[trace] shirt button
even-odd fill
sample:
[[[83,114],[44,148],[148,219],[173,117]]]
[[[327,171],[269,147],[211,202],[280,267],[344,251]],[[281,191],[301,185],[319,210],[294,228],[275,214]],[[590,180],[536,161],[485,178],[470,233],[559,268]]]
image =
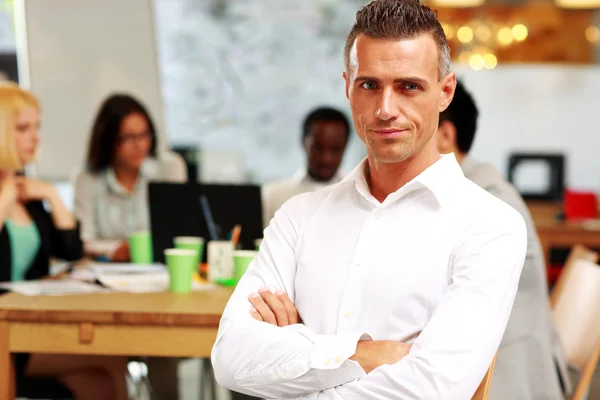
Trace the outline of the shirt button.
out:
[[[341,356],[337,356],[335,361],[339,364],[342,363],[343,359]]]
[[[379,220],[379,218],[380,220],[382,216],[381,212],[376,212],[375,215],[375,219]]]
[[[356,265],[356,268],[360,268],[361,266],[360,262],[359,264],[358,262]]]
[[[344,312],[344,316],[346,317],[350,317],[352,315],[352,311],[350,310],[345,310]]]
[[[324,361],[324,365],[327,366],[329,363],[330,365],[331,359],[327,358],[329,359],[327,359]]]
[[[284,371],[280,370],[279,373],[279,377],[283,379],[286,378],[286,373]]]

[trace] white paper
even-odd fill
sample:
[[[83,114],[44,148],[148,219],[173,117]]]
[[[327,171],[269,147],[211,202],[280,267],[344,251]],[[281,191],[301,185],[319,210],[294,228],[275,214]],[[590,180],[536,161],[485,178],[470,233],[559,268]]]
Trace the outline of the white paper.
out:
[[[29,296],[37,296],[44,295],[55,296],[77,294],[98,293],[109,292],[110,290],[98,286],[74,280],[66,279],[62,279],[60,280],[50,280],[28,281],[1,283],[0,287],[18,293]]]
[[[76,268],[70,273],[70,278],[82,281],[94,282],[101,275],[109,274],[110,275],[137,275],[150,273],[163,272],[166,270],[164,265],[160,264],[141,264],[119,263],[89,263]]]
[[[98,275],[110,274],[113,275],[136,275],[150,273],[162,273],[167,271],[165,265],[161,264],[142,264],[120,263],[93,263],[88,267]]]
[[[147,293],[169,291],[169,277],[168,273],[165,269],[163,272],[159,272],[127,275],[128,274],[111,274],[105,273],[98,276],[98,280],[105,286],[110,288],[116,291],[134,293]],[[192,291],[209,290],[215,287],[211,284],[203,284],[192,280]]]

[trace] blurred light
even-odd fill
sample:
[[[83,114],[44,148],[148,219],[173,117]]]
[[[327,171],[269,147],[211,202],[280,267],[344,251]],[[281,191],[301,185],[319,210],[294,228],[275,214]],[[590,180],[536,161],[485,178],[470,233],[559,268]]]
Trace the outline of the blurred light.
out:
[[[432,0],[432,3],[436,6],[440,7],[457,8],[461,8],[478,7],[484,4],[486,2],[483,0]]]
[[[468,43],[472,41],[473,39],[473,32],[471,28],[467,26],[463,26],[458,29],[457,33],[457,37],[460,42],[464,43]]]
[[[442,23],[442,27],[445,33],[447,39],[449,40],[453,39],[453,38],[455,34],[455,30],[454,26],[450,24]]]
[[[600,8],[600,0],[555,0],[555,4],[559,7],[563,8],[576,9],[581,9]]]
[[[483,55],[483,57],[484,67],[489,70],[494,69],[497,65],[497,59],[495,55],[490,53]]]
[[[507,27],[503,27],[498,31],[497,36],[499,42],[503,45],[508,45],[512,43],[513,39],[512,31],[511,29]]]
[[[589,26],[585,31],[585,36],[587,40],[591,43],[598,43],[600,40],[600,28],[599,28],[595,26]]]
[[[511,32],[513,37],[516,41],[522,41],[526,39],[528,35],[528,30],[526,26],[522,24],[517,24],[512,27],[512,28]]]
[[[484,66],[484,58],[479,54],[474,54],[470,56],[469,61],[469,66],[474,70],[481,70]]]
[[[491,29],[486,25],[480,24],[475,30],[475,35],[477,39],[483,42],[486,42],[490,40],[491,36]]]
[[[458,60],[460,64],[468,64],[471,53],[467,51],[464,51],[459,54]]]

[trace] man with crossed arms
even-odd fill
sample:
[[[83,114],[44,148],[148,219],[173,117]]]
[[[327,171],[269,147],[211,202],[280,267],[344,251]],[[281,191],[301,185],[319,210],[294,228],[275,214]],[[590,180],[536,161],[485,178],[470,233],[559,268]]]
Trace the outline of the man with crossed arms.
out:
[[[233,294],[223,314],[212,357],[217,382],[231,390],[265,398],[340,399],[470,399],[485,374],[497,350],[511,310],[526,251],[526,229],[522,218],[515,210],[466,179],[453,155],[439,156],[436,139],[439,114],[451,102],[456,84],[455,74],[449,71],[450,58],[447,40],[434,12],[416,0],[374,0],[357,12],[356,22],[346,42],[344,76],[355,128],[369,155],[340,184],[294,197],[279,210],[266,230],[261,250]]]

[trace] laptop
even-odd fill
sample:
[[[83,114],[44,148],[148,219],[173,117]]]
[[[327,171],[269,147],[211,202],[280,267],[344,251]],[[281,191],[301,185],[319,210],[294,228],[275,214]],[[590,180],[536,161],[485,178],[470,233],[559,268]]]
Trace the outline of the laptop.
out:
[[[263,237],[262,207],[260,186],[254,185],[224,185],[191,183],[177,183],[149,182],[150,223],[152,236],[154,261],[160,263],[165,263],[164,250],[174,246],[173,239],[178,236],[202,236],[208,244],[214,234],[221,240],[228,240],[235,225],[239,224],[242,228],[238,243],[242,249],[254,249],[254,241]],[[207,246],[205,246],[203,261],[206,261]],[[212,216],[213,224],[209,223]]]

